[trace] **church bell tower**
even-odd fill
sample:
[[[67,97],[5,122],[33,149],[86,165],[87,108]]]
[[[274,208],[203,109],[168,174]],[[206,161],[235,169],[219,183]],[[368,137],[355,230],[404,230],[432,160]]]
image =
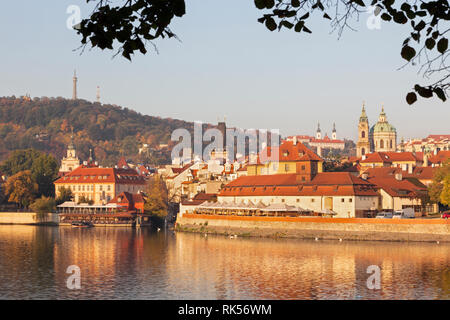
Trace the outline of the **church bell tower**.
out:
[[[363,102],[362,112],[359,120],[358,129],[358,138],[357,145],[356,149],[357,157],[361,157],[366,154],[371,152],[370,151],[369,129],[369,124],[365,109],[365,105]]]

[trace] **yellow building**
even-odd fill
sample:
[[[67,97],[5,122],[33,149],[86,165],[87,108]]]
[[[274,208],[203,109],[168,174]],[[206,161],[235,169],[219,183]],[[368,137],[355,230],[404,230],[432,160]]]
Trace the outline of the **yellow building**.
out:
[[[261,154],[255,160],[253,164],[250,158],[250,164],[247,165],[247,176],[262,175],[285,174],[297,174],[298,178],[300,182],[311,181],[316,174],[323,172],[323,160],[317,155],[300,142],[299,142],[294,139],[294,141],[283,141],[280,146],[274,148],[268,147],[262,153],[267,155],[268,159],[267,161],[263,161]]]
[[[91,200],[96,204],[105,204],[123,192],[128,192],[133,194],[145,191],[146,181],[144,177],[139,175],[136,170],[123,168],[105,168],[81,166],[55,181],[55,186],[56,196],[59,196],[62,188],[70,189],[73,195],[73,201],[78,202],[83,198],[87,200]]]

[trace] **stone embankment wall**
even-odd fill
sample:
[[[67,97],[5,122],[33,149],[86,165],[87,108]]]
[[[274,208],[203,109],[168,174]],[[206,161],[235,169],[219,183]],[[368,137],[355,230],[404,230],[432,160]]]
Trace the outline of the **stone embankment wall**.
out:
[[[40,215],[36,213],[28,212],[0,212],[0,224],[11,224],[34,225],[56,225],[59,223],[58,214],[51,213]]]
[[[438,219],[380,219],[346,218],[298,217],[257,217],[235,216],[223,216],[185,214],[177,219],[176,230],[180,231],[210,233],[230,235],[264,237],[285,237],[313,239],[372,240],[397,241],[441,241],[450,242],[450,220]]]

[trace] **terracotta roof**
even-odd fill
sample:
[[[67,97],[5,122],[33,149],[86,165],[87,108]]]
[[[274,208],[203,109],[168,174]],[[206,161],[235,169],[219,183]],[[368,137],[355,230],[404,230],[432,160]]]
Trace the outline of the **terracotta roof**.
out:
[[[62,177],[58,179],[54,182],[55,184],[64,183],[64,184],[71,183],[84,183],[88,184],[97,183],[106,183],[129,184],[133,184],[142,185],[146,184],[145,178],[139,175],[137,171],[133,169],[115,168],[99,168],[97,167],[93,168],[81,166],[71,172]]]
[[[450,151],[440,151],[435,155],[433,155],[428,158],[428,160],[430,163],[439,164],[443,163],[448,159],[450,158]]]
[[[427,188],[416,179],[411,178],[407,179],[398,180],[394,177],[380,176],[368,178],[368,181],[372,183],[381,188],[390,195],[394,197],[418,197],[422,193],[427,192]]]
[[[270,158],[273,153],[278,153],[278,161],[323,161],[319,156],[300,142],[298,142],[295,144],[291,141],[284,140],[278,147],[273,147],[269,146],[264,149],[262,153],[258,155],[258,164],[262,163],[261,159],[262,155],[266,155]]]
[[[231,182],[220,191],[219,196],[271,196],[280,195],[289,196],[336,195],[358,195],[377,196],[378,194],[375,187],[370,183],[347,172],[326,172],[317,174],[311,182],[300,182],[296,174],[260,175],[262,176],[247,176],[241,177]]]
[[[389,163],[401,161],[423,161],[423,152],[418,152],[414,154],[413,152],[375,152],[366,155],[366,159],[360,161],[360,163],[372,163],[376,162]]]

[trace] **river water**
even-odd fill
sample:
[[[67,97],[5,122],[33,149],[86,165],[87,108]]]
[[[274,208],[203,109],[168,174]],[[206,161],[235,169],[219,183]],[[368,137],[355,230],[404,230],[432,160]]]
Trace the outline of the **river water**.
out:
[[[86,229],[62,227],[10,226],[0,226],[0,299],[450,299],[450,244],[418,243],[312,241],[285,239],[230,238],[221,236],[167,232],[155,232],[148,229],[108,228],[94,228]],[[79,266],[81,289],[67,289],[67,279],[72,275],[65,272],[70,265]],[[373,287],[373,276],[368,289],[367,280],[373,273],[367,273],[368,266],[378,266],[380,271],[380,288]]]

